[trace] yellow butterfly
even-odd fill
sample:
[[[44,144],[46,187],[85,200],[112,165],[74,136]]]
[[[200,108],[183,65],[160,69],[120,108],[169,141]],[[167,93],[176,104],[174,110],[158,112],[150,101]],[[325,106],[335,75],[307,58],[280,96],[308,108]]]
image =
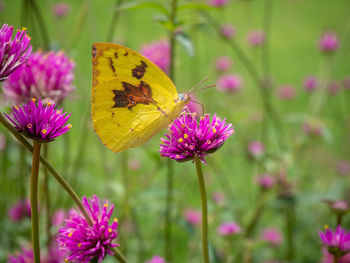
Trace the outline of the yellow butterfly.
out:
[[[188,94],[178,94],[174,85],[168,76],[159,68],[149,60],[136,52],[123,46],[110,43],[95,43],[92,47],[92,68],[93,72],[92,85],[92,120],[94,128],[104,145],[115,152],[120,152],[129,148],[141,146],[157,133],[168,126],[180,113],[184,107],[190,100]]]

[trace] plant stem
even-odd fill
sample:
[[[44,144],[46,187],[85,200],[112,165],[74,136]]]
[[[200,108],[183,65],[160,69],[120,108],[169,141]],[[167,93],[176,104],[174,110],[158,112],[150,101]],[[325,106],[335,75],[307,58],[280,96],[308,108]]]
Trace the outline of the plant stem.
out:
[[[123,263],[127,263],[127,260],[125,258],[117,248],[112,248],[113,253],[114,251],[114,256],[119,262]]]
[[[245,230],[244,236],[248,238],[249,237],[252,235],[254,230],[258,223],[265,206],[265,192],[263,191],[261,191],[258,198],[258,203],[254,213],[246,228],[246,232]]]
[[[333,258],[333,263],[338,263],[339,261],[339,256],[338,255],[334,255]]]
[[[50,204],[50,198],[49,183],[48,172],[46,168],[44,170],[44,195],[46,214],[46,232],[47,238],[46,242],[47,248],[48,250],[50,248],[51,240],[51,232],[50,234],[51,227],[51,223]],[[48,155],[48,144],[44,144],[43,154],[46,159]]]
[[[120,15],[120,14],[119,10],[118,10],[120,6],[123,2],[123,0],[116,0],[116,2],[114,8],[113,16],[109,28],[107,35],[107,42],[109,42],[113,41],[113,37],[114,31],[116,27],[116,24]]]
[[[34,17],[36,18],[40,28],[42,37],[43,39],[43,45],[45,50],[49,50],[49,39],[46,27],[45,26],[46,24],[43,19],[42,15],[38,6],[35,0],[29,0],[30,4],[31,3],[35,15]]]
[[[287,244],[287,251],[286,258],[287,262],[293,262],[294,258],[295,247],[294,246],[294,240],[295,220],[295,204],[290,204],[286,209],[286,226],[287,234],[286,232]]]
[[[39,165],[40,153],[41,143],[34,140],[33,143],[33,148],[32,167],[30,187],[31,214],[32,234],[32,240],[34,256],[34,263],[40,263],[40,251],[39,234],[38,201],[38,179]]]
[[[194,162],[195,160],[196,169],[197,173],[200,192],[201,199],[202,217],[202,249],[203,259],[204,263],[210,263],[209,258],[208,237],[208,230],[207,209],[207,201],[206,188],[202,170],[200,158],[196,157],[195,156]]]

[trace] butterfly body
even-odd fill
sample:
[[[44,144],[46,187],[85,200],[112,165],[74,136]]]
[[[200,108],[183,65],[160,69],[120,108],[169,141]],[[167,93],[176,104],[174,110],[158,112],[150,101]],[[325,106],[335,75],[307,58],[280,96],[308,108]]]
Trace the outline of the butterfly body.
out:
[[[167,75],[155,65],[147,59],[134,51],[119,45],[108,43],[94,43],[92,51],[93,74],[92,87],[92,120],[94,128],[103,143],[114,152],[119,152],[129,148],[141,146],[157,133],[168,126],[181,112],[183,108],[189,101],[189,96],[186,94],[178,94],[175,87]]]

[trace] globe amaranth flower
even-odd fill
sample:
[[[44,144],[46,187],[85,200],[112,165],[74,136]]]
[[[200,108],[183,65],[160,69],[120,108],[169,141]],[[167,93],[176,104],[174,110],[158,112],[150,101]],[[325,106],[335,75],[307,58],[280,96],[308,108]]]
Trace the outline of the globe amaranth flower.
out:
[[[327,247],[329,253],[333,254],[331,255],[343,256],[349,253],[350,251],[350,231],[347,231],[340,226],[337,226],[336,230],[334,231],[331,229],[326,225],[325,228],[325,232],[319,231],[319,234],[324,246]]]
[[[341,86],[340,83],[339,83],[335,81],[330,81],[328,84],[328,91],[330,95],[334,95],[339,94],[337,93],[341,90]]]
[[[23,247],[22,246],[21,251],[17,251],[17,252],[13,254],[9,254],[7,263],[29,263],[34,262],[34,256],[33,249],[30,247]]]
[[[277,92],[278,97],[283,100],[293,100],[296,96],[296,91],[294,86],[292,85],[286,84],[278,87]]]
[[[196,114],[183,114],[175,120],[169,130],[169,134],[165,135],[166,139],[162,138],[159,152],[161,153],[161,156],[170,158],[180,162],[192,160],[196,157],[200,158],[205,163],[204,157],[214,152],[224,144],[228,137],[232,135],[234,131],[231,124],[226,124],[225,119],[222,120],[215,114],[212,120],[210,119],[210,115],[206,114],[200,118],[199,122],[198,124],[195,115]]]
[[[212,198],[215,203],[220,205],[224,203],[225,203],[226,199],[224,194],[221,192],[215,192],[212,194]]]
[[[150,60],[165,72],[169,72],[170,60],[170,46],[168,42],[166,41],[158,41],[145,45],[141,48],[141,52],[140,53]]]
[[[262,232],[260,238],[264,241],[268,243],[273,246],[278,246],[281,244],[282,240],[282,235],[280,231],[278,229],[274,228],[265,228]]]
[[[55,109],[55,104],[48,103],[47,105],[43,105],[40,99],[38,101],[33,98],[26,104],[22,106],[14,106],[13,109],[12,117],[5,114],[6,116],[19,132],[32,139],[36,140],[40,142],[48,142],[53,140],[57,137],[67,132],[72,126],[71,124],[66,124],[71,114],[63,113],[63,109],[59,110]]]
[[[242,85],[242,81],[240,77],[237,75],[232,74],[228,74],[223,76],[218,79],[218,83],[217,88],[218,90],[224,92],[228,92],[233,93],[241,89]]]
[[[30,201],[26,199],[25,200],[21,200],[17,201],[14,205],[9,208],[8,212],[8,216],[12,222],[18,222],[24,219],[25,218],[30,218],[31,216],[31,210]]]
[[[91,261],[93,258],[97,258],[99,263],[101,263],[106,255],[106,254],[113,255],[112,248],[119,246],[119,244],[112,242],[117,238],[118,234],[117,228],[118,226],[118,218],[113,218],[111,225],[109,222],[111,218],[114,208],[113,204],[110,205],[108,200],[101,203],[97,195],[90,198],[83,197],[82,202],[92,220],[93,225],[89,225],[84,216],[80,213],[74,210],[70,211],[70,218],[66,220],[65,226],[61,227],[57,235],[57,241],[61,249],[68,254],[65,260],[72,262],[86,263]]]
[[[189,208],[185,210],[184,215],[185,220],[191,225],[195,227],[201,224],[202,219],[201,212],[194,209]]]
[[[276,181],[274,177],[268,174],[264,174],[257,176],[256,181],[256,182],[260,187],[261,189],[266,190],[271,189],[276,183]]]
[[[306,135],[310,136],[319,137],[324,133],[324,128],[322,124],[316,121],[309,120],[309,121],[304,122],[302,126],[302,129],[305,134]]]
[[[266,39],[265,34],[265,32],[259,30],[255,30],[248,33],[247,38],[248,43],[253,47],[256,47],[264,45]]]
[[[326,53],[330,53],[335,51],[338,49],[339,45],[339,40],[338,36],[335,32],[329,31],[328,32],[324,32],[319,40],[318,45],[320,50]]]
[[[147,263],[164,263],[166,262],[164,258],[158,255],[154,255],[156,256],[154,256],[149,260],[145,262]]]
[[[69,13],[71,8],[69,4],[65,2],[58,2],[54,4],[52,8],[53,14],[58,18],[63,18]]]
[[[32,50],[32,46],[30,44],[30,38],[27,34],[27,30],[17,30],[17,32],[14,39],[12,41],[13,25],[9,26],[5,23],[0,30],[0,81],[4,80],[24,63]]]
[[[318,79],[314,76],[306,76],[303,81],[303,84],[304,88],[307,92],[311,92],[315,90],[317,87],[318,83]]]
[[[322,250],[323,257],[322,258],[321,263],[334,263],[334,255],[330,254],[327,249],[323,247]],[[338,258],[338,263],[350,263],[350,253],[347,254],[343,256]]]
[[[228,38],[226,39],[231,39],[235,36],[236,32],[236,28],[233,26],[229,24],[224,24],[220,26],[220,31],[223,37]]]
[[[208,4],[214,7],[222,7],[226,6],[229,2],[229,0],[208,0]]]
[[[226,56],[221,56],[216,59],[215,64],[217,71],[223,72],[228,70],[230,69],[232,65],[232,61],[231,61],[230,57]]]
[[[229,236],[241,233],[241,227],[235,222],[223,222],[219,227],[217,231],[219,235],[225,236]]]
[[[29,56],[27,63],[23,65],[6,80],[3,85],[4,99],[11,102],[11,104],[22,104],[26,103],[28,99],[33,97],[42,99],[44,103],[49,102],[59,104],[69,95],[73,92],[75,88],[72,84],[74,77],[74,62],[65,55],[63,51],[55,52],[47,52],[37,51]]]
[[[248,148],[247,148],[249,156],[256,158],[257,158],[263,155],[265,151],[265,147],[263,143],[259,141],[252,141],[248,143]]]

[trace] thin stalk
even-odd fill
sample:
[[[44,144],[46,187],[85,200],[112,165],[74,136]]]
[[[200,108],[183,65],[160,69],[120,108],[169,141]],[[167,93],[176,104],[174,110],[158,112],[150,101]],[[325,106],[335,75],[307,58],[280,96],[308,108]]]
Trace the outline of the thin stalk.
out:
[[[51,232],[50,234],[51,228],[51,222],[50,203],[50,198],[49,183],[48,172],[46,168],[44,170],[44,197],[46,213],[46,232],[47,238],[46,242],[47,248],[48,250],[50,248],[51,240]],[[48,155],[48,144],[44,144],[43,154],[46,159]]]
[[[270,83],[270,54],[270,36],[271,22],[272,4],[272,0],[265,0],[264,3],[264,12],[263,27],[265,35],[265,42],[263,46],[262,47],[262,67],[264,78],[264,80],[269,82]]]
[[[26,156],[26,152],[24,148],[22,146],[18,145],[19,151],[19,163],[18,176],[20,192],[20,199],[23,200],[25,199],[26,195],[26,182],[27,174]]]
[[[29,3],[30,1],[32,7],[35,14],[35,16],[39,25],[40,31],[41,29],[41,33],[43,40],[43,45],[45,50],[48,50],[49,48],[49,39],[46,27],[45,28],[46,23],[45,23],[39,8],[35,0],[29,0]]]
[[[200,192],[201,199],[202,217],[202,249],[203,259],[204,263],[208,263],[210,262],[209,258],[208,237],[208,229],[207,208],[207,201],[206,188],[202,170],[200,158],[196,157],[195,156],[194,162],[195,160],[196,169],[197,173]]]
[[[338,263],[339,261],[339,256],[338,255],[334,255],[333,258],[333,263]]]
[[[258,203],[254,213],[246,228],[244,235],[246,238],[251,237],[251,236],[253,233],[255,228],[258,224],[259,220],[261,217],[262,212],[264,211],[265,203],[265,197],[266,195],[264,191],[261,191],[258,198]]]
[[[32,240],[34,256],[34,263],[40,263],[40,248],[39,235],[39,231],[38,200],[38,179],[39,165],[40,153],[41,143],[37,142],[38,141],[33,141],[33,148],[32,167],[30,187],[30,191],[31,213],[32,235]]]
[[[295,251],[294,240],[295,220],[295,206],[296,205],[292,204],[286,208],[286,226],[287,234],[286,232],[287,246],[287,251],[286,258],[287,262],[293,262],[294,258]]]
[[[111,42],[113,39],[114,32],[116,27],[116,24],[119,18],[120,14],[119,10],[118,10],[120,6],[123,2],[123,0],[116,0],[116,2],[114,8],[113,16],[111,21],[107,35],[107,42]]]
[[[337,217],[335,218],[337,218],[336,225],[339,226],[340,226],[342,222],[342,218],[344,214],[342,213],[337,213]]]
[[[114,251],[114,256],[119,262],[123,263],[127,263],[127,260],[126,259],[117,248],[112,248],[113,253]]]

